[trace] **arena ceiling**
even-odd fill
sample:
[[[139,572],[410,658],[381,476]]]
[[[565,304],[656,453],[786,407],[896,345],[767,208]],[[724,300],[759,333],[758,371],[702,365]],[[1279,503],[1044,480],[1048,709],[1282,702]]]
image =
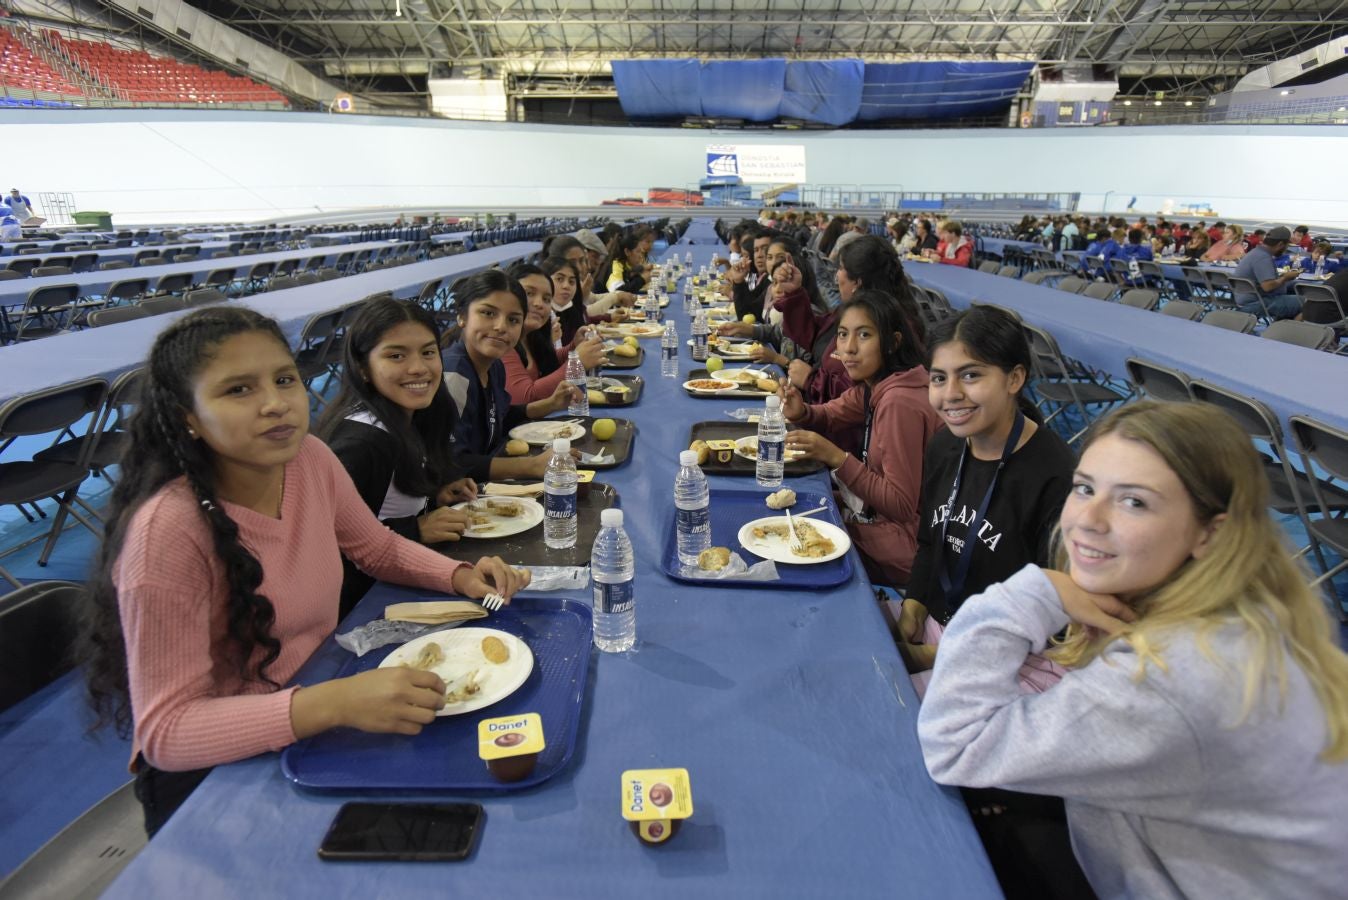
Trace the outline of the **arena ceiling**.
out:
[[[191,0],[195,6],[303,62],[315,72],[356,90],[424,90],[425,76],[510,76],[512,83],[581,96],[611,94],[608,65],[611,59],[661,57],[825,59],[854,56],[868,61],[1022,59],[1066,67],[1095,66],[1095,76],[1118,77],[1124,93],[1208,94],[1230,87],[1243,73],[1348,33],[1348,0],[987,0],[870,2],[853,0],[378,0]]]

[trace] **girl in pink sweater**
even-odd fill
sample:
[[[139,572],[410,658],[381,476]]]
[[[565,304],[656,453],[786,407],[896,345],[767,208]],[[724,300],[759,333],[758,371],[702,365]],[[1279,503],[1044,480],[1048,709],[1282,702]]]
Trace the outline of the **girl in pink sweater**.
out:
[[[336,626],[343,554],[374,576],[434,591],[479,598],[494,591],[509,597],[529,580],[497,559],[484,559],[474,566],[452,560],[385,529],[364,504],[340,463],[322,443],[308,435],[308,400],[289,347],[275,322],[244,308],[220,306],[192,312],[159,334],[146,365],[141,402],[110,508],[106,536],[91,585],[90,645],[85,654],[92,703],[103,721],[133,732],[134,769],[149,832],[153,834],[212,767],[276,749],[329,728],[344,726],[372,732],[418,733],[443,703],[444,685],[431,673],[384,668],[306,687],[282,687]]]
[[[829,465],[845,507],[848,529],[872,580],[885,585],[906,585],[916,550],[923,458],[927,442],[942,423],[927,401],[928,373],[922,362],[923,353],[904,331],[902,310],[887,293],[862,289],[843,305],[837,331],[837,355],[855,385],[835,400],[807,406],[798,389],[788,382],[780,391],[785,418],[803,428],[788,432],[786,447]],[[857,425],[864,430],[859,456],[846,453],[827,436]]]

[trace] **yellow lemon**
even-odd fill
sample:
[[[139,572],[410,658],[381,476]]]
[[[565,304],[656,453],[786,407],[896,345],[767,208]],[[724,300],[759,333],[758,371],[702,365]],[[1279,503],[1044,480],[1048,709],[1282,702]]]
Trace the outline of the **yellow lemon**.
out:
[[[742,322],[746,324],[753,324],[757,321],[753,313],[746,313],[742,318]]]
[[[706,364],[706,368],[709,373],[714,373],[722,369],[724,364],[723,360],[718,356],[712,355],[708,357]]]
[[[634,348],[639,347],[639,342],[637,338],[629,335],[624,338],[624,343]]]
[[[610,418],[602,418],[594,421],[591,430],[594,438],[602,442],[612,439],[616,432],[616,424],[614,420]]]

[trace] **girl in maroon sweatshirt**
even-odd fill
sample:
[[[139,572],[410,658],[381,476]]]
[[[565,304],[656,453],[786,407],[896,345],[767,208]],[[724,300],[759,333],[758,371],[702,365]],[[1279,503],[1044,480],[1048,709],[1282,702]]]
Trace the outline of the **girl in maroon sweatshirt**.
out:
[[[924,447],[941,424],[927,400],[928,374],[922,362],[923,352],[905,332],[901,310],[887,294],[871,290],[858,290],[842,308],[837,331],[837,357],[855,385],[836,399],[808,406],[796,388],[788,383],[780,392],[785,418],[803,427],[787,434],[787,447],[830,466],[844,506],[848,529],[873,581],[889,585],[906,585],[915,554]],[[863,435],[859,458],[842,450],[827,436],[860,425]]]

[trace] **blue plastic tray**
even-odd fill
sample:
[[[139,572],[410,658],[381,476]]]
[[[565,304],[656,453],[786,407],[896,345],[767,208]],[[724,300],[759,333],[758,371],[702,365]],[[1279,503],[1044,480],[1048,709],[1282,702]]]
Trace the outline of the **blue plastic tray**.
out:
[[[575,748],[579,718],[586,687],[592,641],[592,617],[590,605],[570,599],[518,597],[489,618],[469,624],[509,632],[526,642],[535,656],[535,666],[525,684],[509,697],[476,712],[438,718],[418,735],[371,734],[349,729],[335,729],[293,744],[282,753],[282,773],[301,787],[323,790],[384,790],[516,791],[544,782],[568,765]],[[506,784],[495,779],[478,756],[477,726],[480,720],[533,711],[542,717],[546,745],[530,778]],[[351,659],[335,676],[342,677],[375,668],[397,645],[391,645]]]
[[[834,586],[848,582],[852,576],[851,551],[836,560],[818,564],[801,564],[777,563],[778,580],[767,582],[739,581],[704,578],[690,578],[680,575],[675,532],[672,520],[667,530],[665,546],[661,561],[663,571],[670,577],[683,582],[739,588],[809,589]],[[761,559],[743,548],[738,541],[739,528],[749,522],[775,513],[764,504],[769,491],[745,489],[712,489],[711,497],[712,546],[726,546],[739,553],[750,566]],[[821,519],[846,529],[831,498],[817,492],[797,491],[797,503],[792,512],[808,510],[819,506],[821,498],[826,500],[827,512],[811,517]]]

